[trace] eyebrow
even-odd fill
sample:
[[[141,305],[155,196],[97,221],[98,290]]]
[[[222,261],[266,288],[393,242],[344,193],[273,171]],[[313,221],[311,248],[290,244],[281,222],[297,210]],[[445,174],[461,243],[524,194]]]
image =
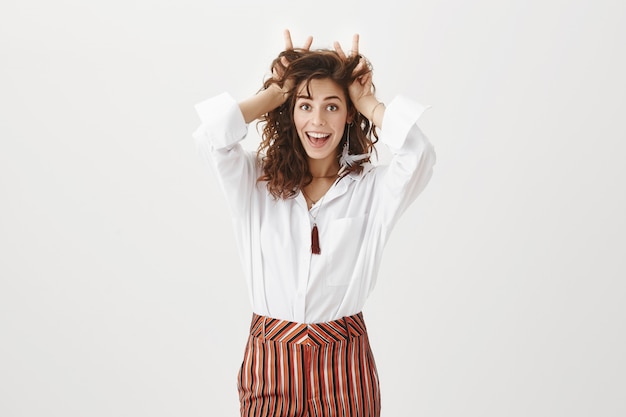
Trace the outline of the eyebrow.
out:
[[[328,96],[322,99],[324,100],[321,101],[337,100],[342,101],[342,99],[338,96],[334,95],[332,96]],[[296,98],[299,99],[311,99],[313,98],[309,95],[297,95]]]

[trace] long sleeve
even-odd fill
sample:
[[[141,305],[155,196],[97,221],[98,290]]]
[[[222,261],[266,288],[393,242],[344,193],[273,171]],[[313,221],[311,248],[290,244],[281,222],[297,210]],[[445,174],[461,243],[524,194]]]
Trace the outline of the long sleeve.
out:
[[[250,197],[257,180],[258,172],[255,153],[244,150],[239,142],[247,136],[248,128],[236,102],[227,92],[199,103],[195,107],[202,123],[193,134],[200,155],[212,168],[218,179],[232,212],[235,217],[240,217],[249,211]]]
[[[436,161],[436,156],[433,146],[417,125],[417,121],[427,108],[400,95],[394,99],[386,109],[381,137],[381,142],[385,143],[393,154],[392,160],[388,166],[381,169],[377,184],[382,202],[380,214],[383,222],[387,228],[391,229],[400,216],[424,189],[432,177],[433,167]]]

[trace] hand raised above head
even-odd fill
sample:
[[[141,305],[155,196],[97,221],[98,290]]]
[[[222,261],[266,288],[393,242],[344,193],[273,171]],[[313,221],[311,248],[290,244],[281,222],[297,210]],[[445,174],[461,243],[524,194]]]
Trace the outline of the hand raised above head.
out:
[[[335,50],[340,57],[345,60],[354,59],[358,58],[359,60],[353,71],[353,75],[356,77],[349,87],[349,94],[352,101],[361,113],[370,117],[370,113],[366,112],[371,104],[375,102],[374,89],[372,78],[372,67],[369,61],[364,57],[359,55],[359,34],[354,34],[352,41],[352,48],[347,56],[338,41],[334,43]]]
[[[280,68],[283,70],[289,65],[289,58],[285,55],[290,55],[284,53],[287,51],[293,51],[294,49],[292,40],[290,32],[288,29],[285,29],[284,34],[285,47],[284,52],[280,55],[282,55],[280,61],[284,68]],[[308,36],[303,46],[297,49],[309,51],[313,40],[313,36]]]
[[[294,49],[293,47],[293,43],[291,37],[290,31],[287,29],[285,29],[283,35],[284,33],[285,46],[285,50],[289,50]],[[304,44],[300,49],[309,50],[313,40],[313,36],[308,36]]]
[[[283,78],[286,68],[289,66],[290,62],[288,57],[290,54],[284,52],[292,51],[294,50],[293,43],[289,29],[285,29],[283,33],[284,37],[285,45],[285,49],[281,54],[280,59],[275,61],[272,67],[272,78],[282,84],[285,80]],[[309,50],[312,44],[313,38],[312,36],[308,36],[305,41],[302,47],[297,49],[304,50]],[[292,86],[287,86],[286,91]]]
[[[334,46],[335,50],[340,57],[345,60],[353,56],[359,55],[359,34],[354,34],[353,36],[352,43],[352,47],[348,55],[346,55],[341,46],[339,42],[337,41],[334,42]]]

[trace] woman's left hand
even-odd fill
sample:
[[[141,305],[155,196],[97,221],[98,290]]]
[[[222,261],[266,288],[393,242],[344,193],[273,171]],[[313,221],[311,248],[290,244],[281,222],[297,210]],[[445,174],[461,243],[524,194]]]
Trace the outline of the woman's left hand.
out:
[[[362,56],[359,62],[355,68],[354,73],[362,72],[366,68],[367,72],[355,79],[349,87],[349,92],[350,98],[359,112],[367,117],[374,123],[380,126],[379,122],[383,119],[374,121],[374,111],[379,104],[374,94],[372,78],[372,68],[370,63]],[[335,50],[341,58],[345,60],[351,57],[359,54],[359,34],[354,34],[352,42],[352,48],[347,56],[338,42],[334,42],[334,46]]]

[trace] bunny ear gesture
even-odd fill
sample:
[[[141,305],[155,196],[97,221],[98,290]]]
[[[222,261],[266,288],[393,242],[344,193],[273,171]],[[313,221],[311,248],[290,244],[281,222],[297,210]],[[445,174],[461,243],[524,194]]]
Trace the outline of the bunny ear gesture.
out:
[[[341,46],[339,42],[337,41],[334,42],[334,46],[335,50],[342,59],[347,59],[350,57],[355,56],[359,54],[359,34],[354,34],[353,36],[352,43],[352,47],[348,55],[346,55]]]
[[[285,46],[285,50],[289,50],[294,49],[292,40],[290,32],[288,29],[285,29],[284,34]],[[312,44],[313,38],[312,36],[308,36],[304,44],[300,49],[309,50]]]
[[[284,82],[283,77],[285,73],[286,68],[290,65],[289,59],[284,55],[284,51],[294,51],[293,43],[289,29],[285,29],[283,33],[284,40],[285,46],[283,53],[281,53],[280,59],[274,63],[272,70],[272,75],[274,79],[280,82]],[[310,48],[313,40],[313,36],[308,36],[304,43],[302,47],[298,48],[299,49],[308,51]],[[293,87],[289,82],[285,89],[287,91]]]
[[[359,34],[354,34],[352,41],[352,47],[347,56],[343,49],[338,41],[334,41],[334,46],[335,50],[342,60],[346,60],[355,57],[359,57]],[[372,67],[369,61],[364,58],[365,57],[360,57],[359,62],[355,69],[354,68],[354,73],[361,71],[366,67],[368,71],[369,79],[366,74],[358,78],[363,86],[366,82],[371,81],[371,75]]]
[[[374,88],[372,80],[373,69],[371,63],[364,57],[359,54],[359,34],[354,34],[352,41],[352,48],[347,56],[338,41],[333,43],[336,52],[341,59],[347,60],[353,58],[358,58],[359,62],[353,70],[353,74],[358,76],[348,88],[350,98],[359,112],[369,119],[374,125],[382,127],[382,116],[385,110],[376,112],[379,106],[384,108],[384,104],[377,100],[374,93]]]

